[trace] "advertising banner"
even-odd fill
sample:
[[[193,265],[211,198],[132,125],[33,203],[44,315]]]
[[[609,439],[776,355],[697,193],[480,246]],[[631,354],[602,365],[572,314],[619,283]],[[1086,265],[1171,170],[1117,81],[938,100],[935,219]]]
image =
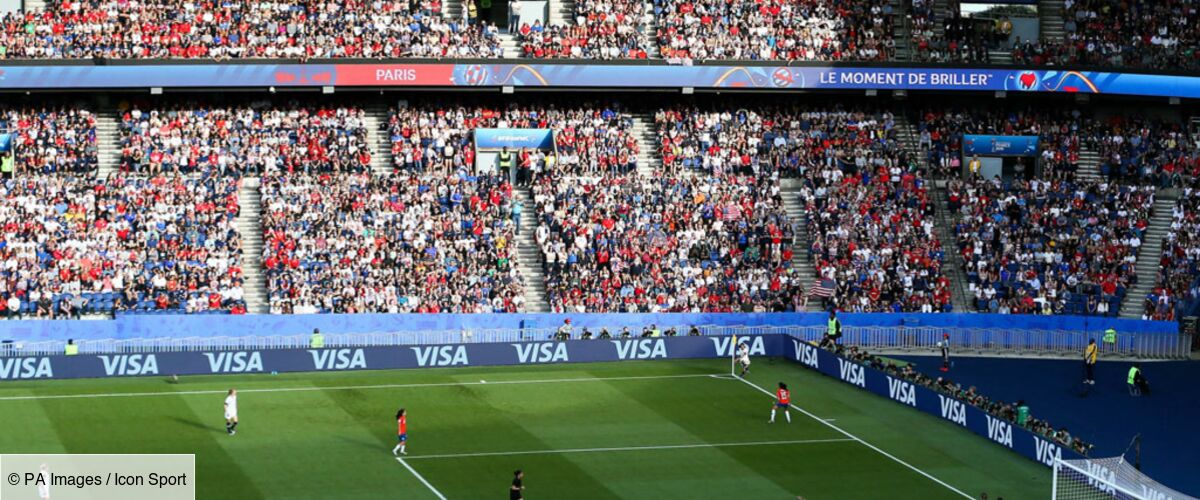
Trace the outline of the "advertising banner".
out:
[[[816,66],[698,66],[587,64],[393,64],[365,63],[307,64],[208,64],[73,66],[69,65],[0,66],[0,89],[209,88],[280,87],[468,87],[489,86],[581,88],[728,88],[774,90],[845,89],[935,91],[995,91],[1108,94],[1193,98],[1200,98],[1200,76],[1185,76],[1044,69]]]
[[[507,146],[510,150],[531,149],[537,149],[548,150],[553,148],[553,133],[551,129],[525,129],[503,128],[478,128],[474,130],[476,148],[481,149],[501,149]]]
[[[963,150],[965,155],[996,156],[1038,156],[1039,136],[981,135],[964,134],[963,139]]]
[[[356,370],[542,364],[555,363],[731,357],[735,346],[731,336],[696,336],[651,338],[499,343],[491,343],[308,349],[290,349],[227,351],[203,351],[63,356],[0,357],[0,381],[135,376],[269,373]],[[738,336],[739,342],[745,341],[753,356],[780,356],[785,338],[782,334],[756,336]]]
[[[1082,458],[1079,454],[1067,447],[1042,437],[1002,419],[994,417],[978,408],[958,399],[899,378],[894,378],[883,372],[840,357],[830,352],[789,336],[782,347],[787,358],[806,367],[848,384],[948,421],[1024,456],[1050,467],[1056,458],[1069,459]]]

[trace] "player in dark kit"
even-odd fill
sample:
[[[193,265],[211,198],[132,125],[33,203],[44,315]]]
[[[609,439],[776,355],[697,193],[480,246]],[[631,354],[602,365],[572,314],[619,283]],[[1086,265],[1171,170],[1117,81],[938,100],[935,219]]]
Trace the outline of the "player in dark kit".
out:
[[[509,496],[510,500],[523,500],[523,492],[524,488],[523,483],[523,471],[519,469],[514,472],[514,478],[510,487],[510,495]]]

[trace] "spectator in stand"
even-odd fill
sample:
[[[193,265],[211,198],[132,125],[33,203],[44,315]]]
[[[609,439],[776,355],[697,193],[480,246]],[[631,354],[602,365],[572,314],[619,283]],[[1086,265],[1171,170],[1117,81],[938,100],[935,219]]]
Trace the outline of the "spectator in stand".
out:
[[[268,276],[271,313],[361,313],[442,312],[467,313],[520,312],[524,310],[523,280],[516,262],[516,240],[509,212],[513,186],[495,176],[397,174],[376,180],[365,175],[301,174],[267,176],[263,182],[264,267]]]
[[[371,159],[366,139],[365,111],[355,108],[274,108],[261,106],[212,108],[196,105],[185,105],[169,109],[144,111],[136,107],[122,113],[121,167],[122,171],[155,174],[161,173],[191,173],[208,170],[227,176],[278,171],[293,172],[363,172],[369,168]]]
[[[1031,314],[1116,314],[1126,289],[1136,283],[1136,258],[1148,224],[1149,212],[1154,202],[1154,188],[1066,181],[1016,180],[1009,183],[994,180],[954,181],[949,185],[951,207],[961,215],[955,230],[970,289],[979,311]]]
[[[58,107],[42,107],[40,108],[10,109],[0,110],[0,130],[15,134],[12,138],[13,170],[19,174],[41,174],[62,173],[85,174],[95,171],[98,165],[96,137],[95,116],[87,110]]]
[[[158,309],[190,312],[231,310],[242,303],[240,258],[241,240],[233,225],[238,212],[237,179],[219,179],[209,176],[191,179],[158,177],[133,179],[117,176],[106,181],[70,176],[36,176],[0,184],[0,223],[6,235],[0,250],[0,300],[16,300],[16,311],[50,316],[56,311],[76,314],[86,306],[97,311]]]
[[[792,60],[825,61],[853,60],[882,61],[891,59],[894,51],[891,3],[878,0],[846,3],[829,0],[815,0],[798,3],[767,0],[763,2],[703,0],[654,0],[655,11],[658,22],[657,39],[662,57],[673,63],[687,63],[693,60]]]
[[[0,59],[134,59],[365,58],[498,58],[503,52],[494,25],[466,22],[443,15],[441,0],[312,2],[287,1],[269,2],[190,0],[179,2],[157,0],[130,3],[118,0],[50,1],[41,10],[8,12],[0,20]]]

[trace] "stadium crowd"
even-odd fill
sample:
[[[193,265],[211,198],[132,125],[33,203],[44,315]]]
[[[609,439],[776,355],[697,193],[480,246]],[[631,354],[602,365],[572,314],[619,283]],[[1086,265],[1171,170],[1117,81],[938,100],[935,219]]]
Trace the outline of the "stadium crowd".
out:
[[[878,0],[848,3],[829,0],[808,0],[801,2],[730,0],[655,0],[654,5],[657,22],[657,39],[661,56],[671,62],[687,62],[693,60],[796,60],[825,61],[852,60],[882,61],[892,59],[894,52],[892,10],[891,3]]]
[[[548,300],[553,312],[757,312],[798,310],[803,284],[791,273],[791,225],[784,210],[777,180],[767,177],[729,176],[721,177],[664,177],[607,176],[576,179],[541,178],[531,189],[540,220],[535,234],[545,260]]]
[[[1094,147],[1098,144],[1100,133],[1099,123],[1076,109],[1030,109],[1018,111],[1000,112],[977,109],[926,109],[920,112],[917,127],[919,149],[926,152],[926,157],[933,171],[940,177],[956,176],[962,170],[963,134],[1008,135],[1033,135],[1039,137],[1040,161],[1042,168],[1042,178],[1057,179],[1072,179],[1079,169],[1081,147]],[[1033,178],[1035,171],[1031,163],[1019,162],[1015,168],[1018,177]]]
[[[1171,321],[1176,320],[1177,307],[1181,300],[1195,301],[1200,299],[1200,233],[1200,181],[1200,177],[1194,177],[1189,185],[1183,188],[1180,196],[1172,209],[1171,229],[1165,237],[1160,252],[1155,256],[1160,260],[1156,284],[1151,293],[1143,299],[1143,319]]]
[[[899,365],[894,361],[881,358],[855,346],[846,347],[836,343],[831,350],[837,355],[871,368],[885,372],[891,377],[905,380],[967,403],[991,415],[1026,429],[1044,438],[1052,440],[1085,456],[1089,455],[1092,445],[1071,434],[1066,427],[1056,428],[1046,421],[1034,418],[1023,401],[1009,402],[996,400],[982,394],[974,386],[964,387],[950,379],[942,377],[931,377],[914,369],[912,364]]]
[[[193,173],[211,170],[222,176],[276,172],[362,172],[369,168],[371,157],[364,124],[365,114],[362,109],[342,107],[299,107],[241,106],[219,107],[182,105],[168,108],[144,110],[136,107],[122,112],[120,125],[121,141],[120,169],[126,172],[156,175],[162,173]]]
[[[443,58],[448,57],[501,58],[502,50],[495,26],[455,19],[444,14],[441,0],[399,1],[395,0],[328,2],[289,0],[260,2],[195,0],[126,2],[121,0],[49,0],[45,9],[8,12],[0,20],[0,59],[80,59],[93,58],[124,59],[371,58]]]
[[[524,310],[523,281],[515,262],[516,242],[511,215],[512,185],[496,176],[398,173],[383,179],[362,174],[298,174],[265,176],[262,184],[264,245],[263,262],[268,280],[270,313],[361,313],[440,312],[467,313],[520,312]]]
[[[831,303],[836,309],[855,312],[946,312],[951,310],[950,282],[942,272],[943,251],[933,224],[934,207],[924,179],[918,172],[895,165],[877,164],[860,169],[831,169],[807,178],[800,195],[809,215],[807,230],[811,240],[809,254],[820,278],[833,280],[838,286]]]
[[[539,20],[531,25],[527,23],[519,27],[516,37],[521,47],[522,56],[541,59],[646,59],[648,55],[641,33],[644,3],[636,0],[581,0],[575,3],[575,23],[567,25],[543,25]]]
[[[0,259],[4,264],[0,276],[0,315],[47,318],[78,317],[81,313],[121,311],[222,312],[245,313],[241,263],[241,240],[233,224],[239,212],[237,179],[164,177],[132,178],[117,175],[106,180],[71,176],[26,176],[0,184],[0,224],[5,230],[0,242]]]
[[[1006,39],[1012,30],[1012,23],[1005,18],[987,26],[995,28],[986,32],[978,32],[972,19],[961,15],[959,0],[950,0],[943,2],[946,15],[939,17],[938,3],[932,0],[912,0],[909,16],[910,22],[910,48],[912,60],[926,62],[983,63],[989,62],[989,49]],[[939,25],[942,29],[939,35],[936,29]]]
[[[475,160],[473,131],[478,128],[534,128],[554,130],[555,149],[551,152],[527,150],[513,152],[518,156],[513,166],[516,170],[512,175],[523,184],[544,173],[583,175],[619,174],[636,170],[639,147],[632,132],[633,118],[617,104],[587,104],[571,107],[562,107],[514,102],[500,108],[464,105],[434,106],[408,106],[390,110],[388,127],[395,165],[399,170],[415,172],[473,172]]]
[[[1067,0],[1064,5],[1064,40],[1032,40],[1016,44],[1012,50],[1013,63],[1025,65],[1090,65],[1123,68],[1194,70],[1200,67],[1200,51],[1196,50],[1200,40],[1200,6],[1188,0],[1168,0],[1152,2],[1118,2],[1107,0]]]
[[[1200,174],[1200,153],[1183,125],[1134,115],[1123,115],[1104,120],[1096,133],[1097,151],[1101,157],[1100,169],[1102,175],[1110,180],[1167,187],[1181,185],[1185,176],[1195,176]]]
[[[895,146],[895,118],[889,113],[863,109],[811,108],[780,106],[764,106],[733,110],[726,108],[712,109],[689,106],[662,109],[655,114],[658,145],[665,168],[672,173],[694,170],[718,176],[728,173],[742,174],[796,176],[815,171],[827,172],[834,168],[852,167],[861,168],[869,164],[900,162],[906,161]]]
[[[968,283],[979,311],[996,313],[1117,315],[1126,290],[1137,281],[1136,258],[1144,236],[1155,194],[1154,187],[1065,181],[1023,180],[1004,181],[994,180],[954,181],[949,184],[949,210],[960,215],[956,228],[957,244],[965,265]]]
[[[36,108],[13,108],[0,110],[0,132],[12,134],[10,139],[14,172],[34,174],[67,173],[84,174],[94,171],[98,164],[95,116],[89,111],[72,107],[45,106]]]

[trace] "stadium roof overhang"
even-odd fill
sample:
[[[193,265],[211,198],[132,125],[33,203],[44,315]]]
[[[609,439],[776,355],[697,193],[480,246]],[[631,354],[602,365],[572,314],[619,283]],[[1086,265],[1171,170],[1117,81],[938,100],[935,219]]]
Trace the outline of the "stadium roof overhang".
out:
[[[471,88],[677,90],[822,91],[826,90],[903,91],[955,91],[1101,94],[1192,99],[1200,98],[1200,75],[1135,73],[1047,68],[991,67],[944,67],[891,64],[858,65],[772,64],[706,65],[533,63],[504,61],[432,62],[352,62],[238,61],[234,63],[201,62],[127,63],[88,60],[62,63],[8,62],[0,66],[0,90],[19,91],[56,90],[223,89],[246,88],[319,89],[453,88],[466,90]]]

